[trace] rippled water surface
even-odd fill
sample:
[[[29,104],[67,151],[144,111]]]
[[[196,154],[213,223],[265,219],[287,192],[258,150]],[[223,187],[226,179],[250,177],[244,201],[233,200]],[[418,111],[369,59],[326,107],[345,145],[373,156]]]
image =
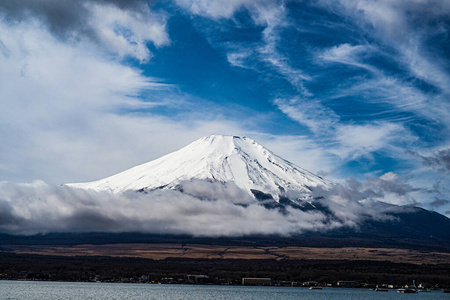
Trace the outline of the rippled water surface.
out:
[[[287,299],[311,299],[318,300],[325,299],[329,300],[338,299],[381,299],[385,300],[392,299],[450,299],[450,294],[445,294],[441,291],[437,291],[415,294],[399,294],[394,290],[387,292],[378,292],[362,289],[346,289],[328,288],[321,290],[310,290],[305,288],[291,287],[259,287],[237,286],[211,286],[189,285],[163,285],[141,284],[97,283],[46,282],[4,281],[0,281],[0,299],[181,299],[212,299],[216,300],[229,299]]]

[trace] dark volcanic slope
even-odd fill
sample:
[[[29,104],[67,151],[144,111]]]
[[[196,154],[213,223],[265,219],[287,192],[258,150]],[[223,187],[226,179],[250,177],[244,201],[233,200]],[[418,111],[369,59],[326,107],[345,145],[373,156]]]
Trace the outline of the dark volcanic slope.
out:
[[[392,247],[422,249],[439,249],[443,251],[450,251],[450,219],[438,213],[419,208],[413,208],[404,212],[390,213],[396,219],[388,221],[380,221],[368,220],[363,222],[358,229],[348,228],[344,228],[321,234],[320,238],[331,241],[339,244],[339,238],[343,245],[349,244],[352,245],[380,247],[385,246]],[[314,233],[305,235],[309,238],[314,238]]]

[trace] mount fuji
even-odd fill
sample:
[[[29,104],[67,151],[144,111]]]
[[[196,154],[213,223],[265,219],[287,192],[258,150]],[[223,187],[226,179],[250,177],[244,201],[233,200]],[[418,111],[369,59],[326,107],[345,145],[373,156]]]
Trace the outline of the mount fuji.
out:
[[[293,244],[304,243],[311,245],[333,245],[408,246],[432,247],[440,249],[450,249],[450,219],[438,213],[411,206],[398,206],[375,201],[336,201],[333,197],[333,189],[339,186],[292,163],[276,155],[250,138],[235,136],[212,135],[200,139],[177,151],[150,162],[137,166],[113,176],[92,182],[66,184],[70,187],[101,192],[106,191],[119,195],[128,193],[151,194],[161,191],[173,191],[204,200],[213,200],[218,186],[224,187],[227,192],[223,198],[238,205],[260,205],[269,210],[279,210],[291,222],[297,222],[295,215],[308,216],[322,216],[326,229],[305,231],[295,238]],[[248,198],[251,202],[241,203],[234,198]],[[192,186],[198,187],[194,194]]]
[[[298,203],[312,200],[312,191],[316,188],[328,189],[332,186],[331,182],[285,160],[248,137],[212,135],[200,139],[177,151],[150,162],[140,165],[110,177],[93,182],[69,184],[69,186],[98,191],[106,190],[115,193],[119,193],[129,190],[144,192],[159,189],[182,189],[184,182],[196,180],[225,183],[232,182],[239,188],[259,199],[272,198],[278,202],[286,197]]]

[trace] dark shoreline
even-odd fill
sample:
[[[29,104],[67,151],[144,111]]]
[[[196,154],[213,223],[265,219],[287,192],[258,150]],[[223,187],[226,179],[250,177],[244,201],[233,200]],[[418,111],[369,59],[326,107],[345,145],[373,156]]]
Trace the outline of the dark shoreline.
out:
[[[396,287],[409,284],[414,280],[428,288],[450,288],[450,264],[432,265],[422,265],[374,261],[326,260],[253,260],[231,259],[200,259],[170,258],[162,260],[135,258],[96,256],[75,256],[71,257],[18,254],[3,252],[0,256],[0,279],[42,280],[83,282],[92,281],[113,282],[180,283],[214,284],[218,285],[227,284],[240,285],[243,277],[271,278],[274,285],[292,285],[293,282],[298,284],[309,281],[316,281],[322,285],[329,284],[336,287],[338,281],[353,281],[352,287],[363,287],[368,288],[383,284],[390,284]],[[200,281],[187,275],[206,275]]]

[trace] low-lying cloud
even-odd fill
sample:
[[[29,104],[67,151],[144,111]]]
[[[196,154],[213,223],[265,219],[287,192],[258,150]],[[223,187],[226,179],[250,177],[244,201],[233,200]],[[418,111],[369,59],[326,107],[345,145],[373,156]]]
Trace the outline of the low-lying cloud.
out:
[[[407,205],[416,204],[416,200],[410,194],[421,190],[408,184],[407,178],[402,178],[397,173],[389,172],[377,177],[369,177],[363,182],[357,180],[353,178],[349,178],[342,184],[335,184],[331,190],[322,190],[318,189],[314,192],[316,197],[319,196],[326,198],[340,197],[354,202],[358,202],[366,200],[372,200],[399,205]],[[396,201],[390,201],[391,198],[396,198]]]
[[[354,192],[361,189],[337,184],[332,190],[317,190],[315,196],[326,198],[316,200],[315,205],[320,204],[326,210],[316,209],[304,211],[288,205],[281,209],[265,207],[248,193],[240,189],[233,183],[217,183],[201,181],[184,182],[179,190],[160,189],[143,193],[131,191],[120,194],[79,189],[66,186],[51,185],[41,181],[37,181],[30,184],[5,182],[0,182],[0,233],[28,235],[53,232],[137,232],[159,234],[187,234],[195,236],[240,236],[262,234],[290,235],[307,231],[324,231],[344,227],[356,227],[366,219],[381,220],[393,219],[388,213],[395,211],[398,207],[378,202],[366,194]]]
[[[251,234],[279,234],[284,235],[305,230],[315,230],[338,226],[333,222],[329,222],[323,214],[318,212],[306,213],[299,210],[289,209],[286,215],[277,210],[268,210],[254,201],[245,205],[234,203],[228,199],[224,199],[218,194],[214,200],[203,200],[176,190],[157,190],[146,193],[130,192],[116,194],[71,188],[67,186],[57,186],[39,182],[28,184],[20,184],[4,182],[0,184],[0,200],[1,214],[0,231],[4,233],[19,234],[31,234],[53,232],[134,232],[177,234],[189,234],[197,236],[239,236]],[[235,187],[230,187],[231,193],[239,199],[240,195],[235,193]],[[187,189],[194,193],[192,186]],[[205,187],[200,187],[200,191]]]
[[[356,227],[365,220],[374,220],[379,221],[394,220],[392,213],[410,211],[417,202],[412,195],[417,189],[413,187],[403,178],[392,172],[389,172],[379,177],[371,178],[367,178],[363,183],[351,177],[341,184],[334,184],[331,189],[326,189],[318,188],[313,191],[313,197],[320,199],[320,203],[329,209],[333,214],[343,225],[348,226]]]

